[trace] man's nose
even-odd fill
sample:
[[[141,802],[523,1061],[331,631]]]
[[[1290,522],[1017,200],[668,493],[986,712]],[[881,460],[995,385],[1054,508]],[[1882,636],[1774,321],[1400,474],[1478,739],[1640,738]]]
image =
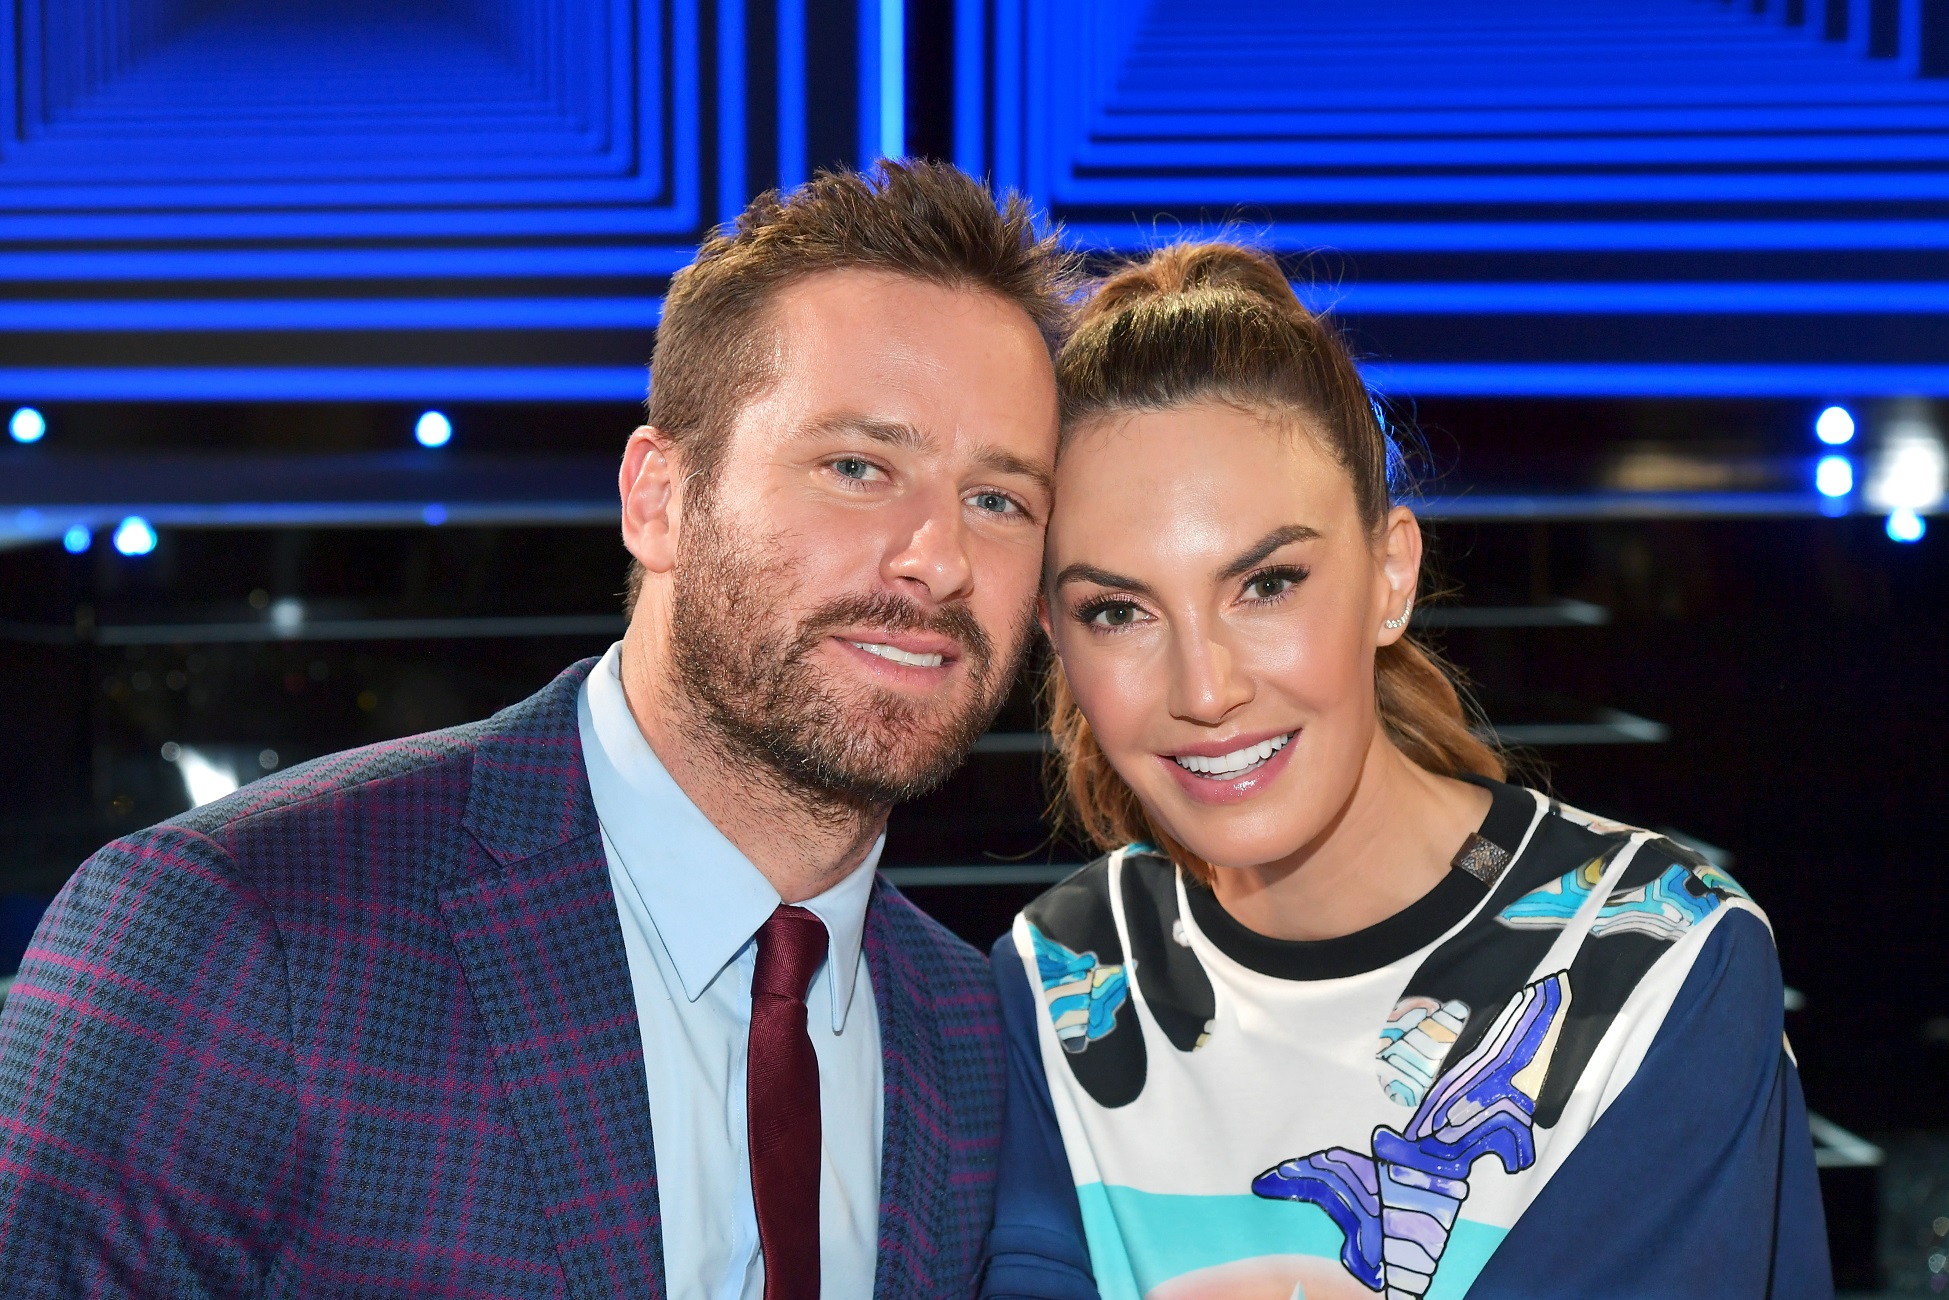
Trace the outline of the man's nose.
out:
[[[889,585],[936,605],[968,596],[974,587],[975,575],[967,531],[958,496],[945,502],[931,501],[907,516],[888,549],[883,565],[883,576]]]

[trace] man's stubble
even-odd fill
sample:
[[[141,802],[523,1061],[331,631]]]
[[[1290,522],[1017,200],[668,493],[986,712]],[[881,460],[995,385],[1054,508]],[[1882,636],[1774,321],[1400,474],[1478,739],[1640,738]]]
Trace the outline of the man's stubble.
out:
[[[691,728],[705,749],[733,762],[759,763],[783,792],[822,816],[850,816],[920,797],[952,776],[999,709],[1030,646],[1034,625],[1033,604],[1026,605],[998,659],[993,640],[964,605],[952,604],[930,611],[889,591],[858,593],[825,601],[793,624],[778,598],[792,590],[798,565],[779,540],[751,536],[722,517],[707,493],[688,502],[672,593],[672,662],[677,685],[697,707]],[[968,685],[955,703],[922,701],[869,686],[837,683],[813,658],[821,643],[840,628],[925,631],[947,636],[961,648]]]

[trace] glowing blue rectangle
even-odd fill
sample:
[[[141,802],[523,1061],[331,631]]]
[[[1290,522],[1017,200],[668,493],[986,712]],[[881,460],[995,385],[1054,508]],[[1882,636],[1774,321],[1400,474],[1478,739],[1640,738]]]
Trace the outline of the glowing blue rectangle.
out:
[[[645,367],[604,367],[361,368],[281,367],[0,368],[0,401],[641,401],[648,387]]]

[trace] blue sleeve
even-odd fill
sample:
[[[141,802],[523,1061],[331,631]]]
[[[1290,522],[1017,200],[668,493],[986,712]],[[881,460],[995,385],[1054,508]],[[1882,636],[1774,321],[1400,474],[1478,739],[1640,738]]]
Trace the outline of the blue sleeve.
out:
[[[1514,1225],[1469,1292],[1471,1300],[1513,1300],[1518,1297],[1660,1297],[1666,1300],[1769,1296],[1775,1300],[1830,1300],[1833,1292],[1812,1144],[1796,1070],[1783,1049],[1781,977],[1770,933],[1757,916],[1739,911],[1725,917],[1704,947],[1638,1071]]]
[[[1007,1038],[1008,1077],[994,1225],[990,1236],[980,1295],[984,1300],[1098,1300],[1076,1191],[1056,1121],[1037,1036],[1039,1008],[1011,936],[1005,933],[993,947],[991,962],[999,992]]]

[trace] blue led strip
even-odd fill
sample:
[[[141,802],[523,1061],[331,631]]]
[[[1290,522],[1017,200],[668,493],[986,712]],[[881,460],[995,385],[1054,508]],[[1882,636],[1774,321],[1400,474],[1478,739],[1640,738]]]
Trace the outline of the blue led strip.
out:
[[[641,401],[647,389],[647,373],[644,367],[359,367],[268,367],[0,368],[0,401],[70,401]]]
[[[171,23],[150,23],[159,0],[76,5],[66,0],[0,0],[0,49],[13,80],[0,113],[0,332],[37,335],[45,364],[0,373],[9,391],[37,400],[553,400],[640,399],[644,376],[636,367],[389,367],[375,340],[374,356],[322,366],[307,361],[308,336],[332,334],[334,358],[359,331],[652,331],[664,281],[692,258],[699,239],[772,179],[748,175],[749,146],[777,132],[782,182],[803,180],[809,127],[826,108],[806,103],[805,0],[777,0],[780,96],[776,121],[747,118],[747,22],[775,0],[507,0],[473,7],[366,6],[316,22],[281,5],[194,6]],[[846,135],[870,122],[879,143],[894,143],[905,111],[900,0],[852,0],[860,26],[891,48]],[[190,331],[224,335],[212,356],[238,356],[237,335],[276,334],[262,367],[145,365],[144,337]],[[611,284],[564,293],[554,282],[572,276]],[[462,279],[470,297],[447,296],[441,281]],[[358,290],[327,297],[331,281],[357,282]],[[127,363],[96,367],[87,358],[121,354]]]
[[[1276,0],[957,0],[957,158],[1038,200],[1084,248],[1133,252],[1182,236],[1230,230],[1284,253],[1330,253],[1323,265],[1346,282],[1302,292],[1352,319],[1387,361],[1388,386],[1399,392],[1494,394],[1729,395],[1944,389],[1934,366],[1855,366],[1845,320],[1807,331],[1745,328],[1759,317],[1913,315],[1937,330],[1949,304],[1933,273],[1949,224],[1931,214],[1949,197],[1949,82],[1922,76],[1920,7],[1904,2],[1892,59],[1736,7],[1683,0],[1515,0],[1491,10],[1417,0],[1386,6],[1296,6]],[[1724,319],[1742,364],[1643,360],[1672,352],[1656,317]],[[1468,330],[1470,361],[1435,360],[1444,330]],[[1501,334],[1469,323],[1491,316],[1532,317]],[[1538,338],[1561,355],[1534,357]],[[1813,280],[1842,266],[1846,281]]]

